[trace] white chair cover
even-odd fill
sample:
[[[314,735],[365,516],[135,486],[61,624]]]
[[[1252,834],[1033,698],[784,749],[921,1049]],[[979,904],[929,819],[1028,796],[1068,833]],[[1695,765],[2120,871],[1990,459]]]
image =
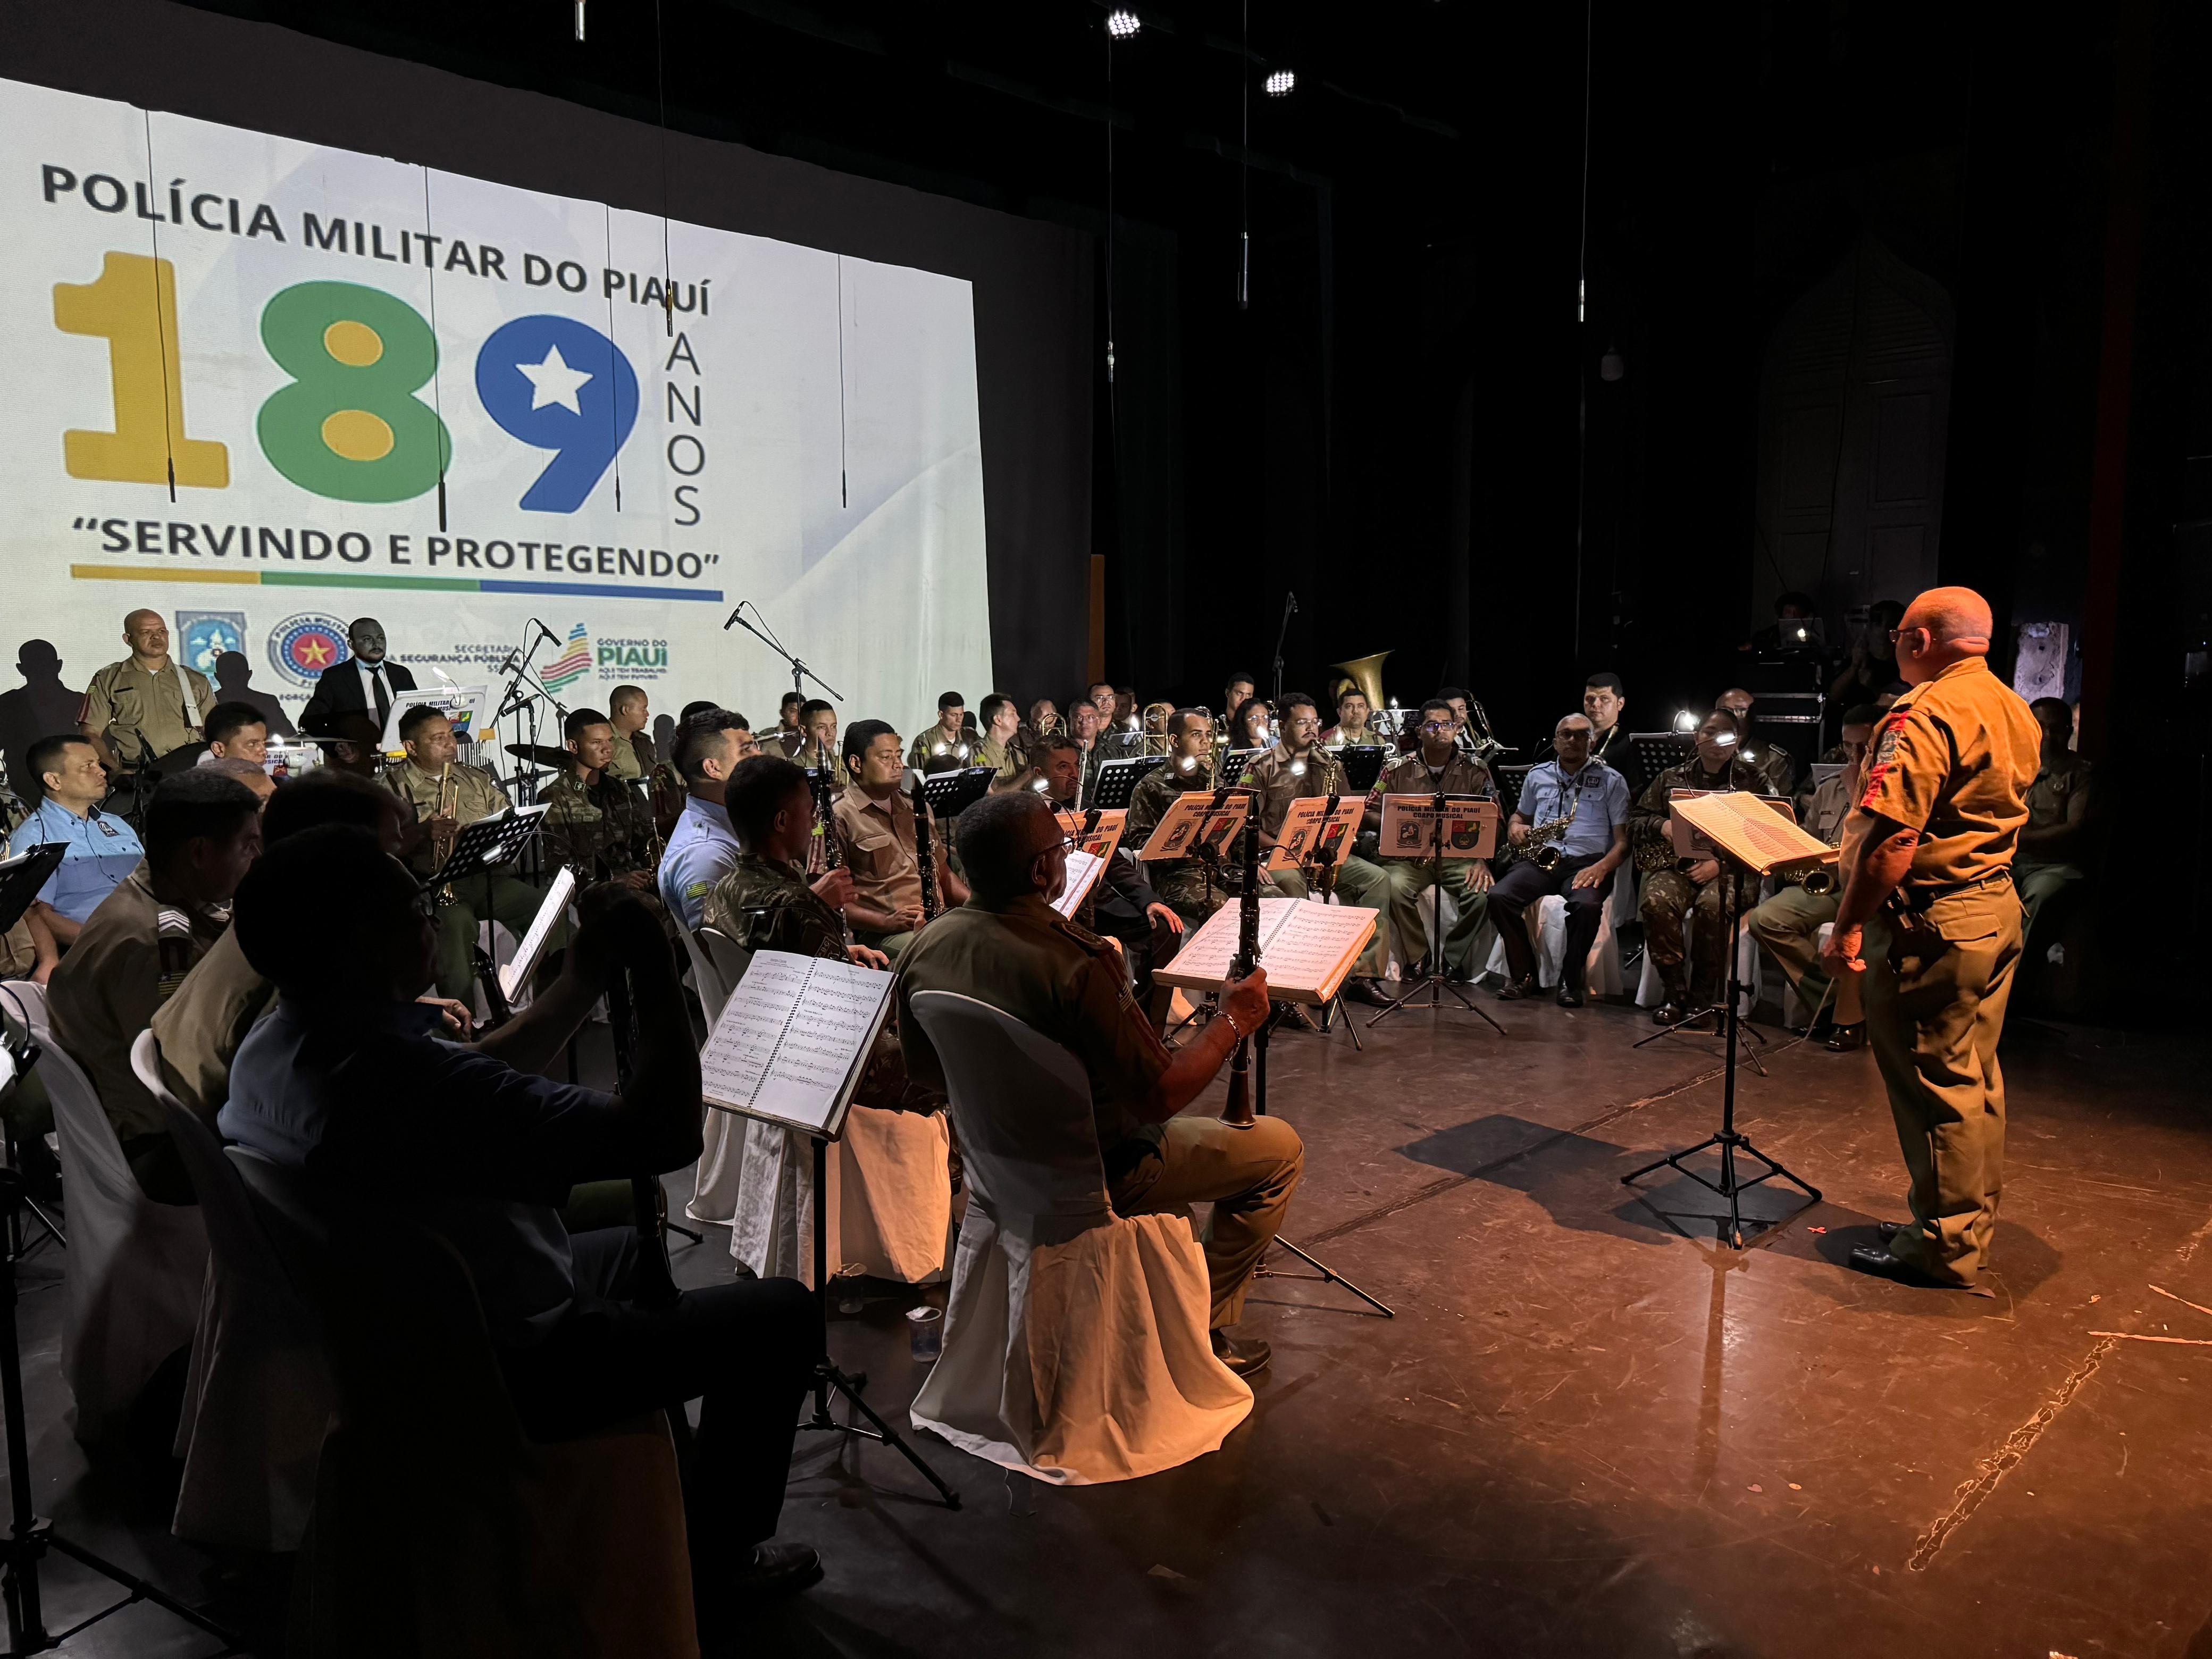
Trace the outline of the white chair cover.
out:
[[[1621,995],[1626,987],[1614,930],[1619,894],[1627,881],[1623,871],[1616,871],[1612,890],[1600,910],[1600,926],[1586,959],[1584,985],[1589,994],[1611,997]],[[1536,954],[1539,985],[1547,989],[1557,988],[1561,979],[1567,910],[1564,897],[1547,895],[1522,915]],[[1510,978],[1510,963],[1501,938],[1493,948],[1487,963],[1487,971]]]
[[[313,1501],[317,1465],[336,1401],[313,1316],[297,1297],[252,1207],[251,1199],[215,1133],[166,1090],[153,1032],[141,1033],[131,1055],[135,1073],[167,1108],[171,1132],[198,1195],[212,1251],[175,1448],[185,1464],[172,1528],[179,1536],[205,1544],[278,1553],[299,1549]]]
[[[59,1146],[69,1230],[62,1368],[77,1406],[77,1438],[92,1443],[118,1430],[148,1380],[168,1356],[193,1341],[210,1258],[207,1231],[198,1206],[163,1205],[146,1197],[131,1172],[90,1080],[71,1058],[50,1039],[43,1042],[37,1067],[52,1097]]]
[[[848,1115],[843,1137],[829,1148],[826,1230],[831,1275],[850,1266],[874,1277],[911,1284],[939,1283],[949,1272],[954,1241],[949,1131],[943,1116],[854,1107]],[[768,1124],[710,1109],[708,1132],[722,1120],[725,1150],[715,1169],[717,1191],[730,1170],[732,1255],[761,1277],[791,1276],[812,1283],[812,1147],[810,1137]],[[697,945],[727,991],[741,981],[752,954],[714,929],[702,928]],[[700,1185],[708,1185],[708,1160],[702,1158]]]
[[[684,1211],[692,1221],[712,1225],[729,1225],[735,1212],[739,1173],[743,1160],[744,1121],[727,1113],[709,1109],[702,1125],[702,1152],[696,1168],[694,1193]],[[692,966],[694,982],[709,1030],[719,1022],[729,988],[700,941],[679,920],[676,927]]]
[[[1215,1449],[1251,1409],[1251,1390],[1212,1353],[1208,1334],[1211,1300],[1205,1261],[1186,1211],[1117,1218],[1106,1194],[1086,1076],[1073,1055],[999,1010],[955,993],[920,992],[912,1006],[943,1061],[970,1180],[971,1201],[959,1241],[941,1354],[911,1407],[911,1421],[975,1455],[1054,1485],[1126,1480],[1173,1468]]]

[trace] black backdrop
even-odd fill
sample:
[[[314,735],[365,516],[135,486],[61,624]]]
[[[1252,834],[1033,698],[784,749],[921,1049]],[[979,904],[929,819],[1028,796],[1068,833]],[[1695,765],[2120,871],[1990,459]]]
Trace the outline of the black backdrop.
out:
[[[1085,655],[1091,525],[1091,246],[1080,233],[772,155],[672,132],[666,137],[666,213],[678,219],[966,278],[973,283],[994,653],[997,676],[1008,684],[1057,684]],[[656,126],[321,40],[283,28],[152,0],[12,0],[0,9],[0,71],[9,77],[651,213],[664,211],[662,135]]]

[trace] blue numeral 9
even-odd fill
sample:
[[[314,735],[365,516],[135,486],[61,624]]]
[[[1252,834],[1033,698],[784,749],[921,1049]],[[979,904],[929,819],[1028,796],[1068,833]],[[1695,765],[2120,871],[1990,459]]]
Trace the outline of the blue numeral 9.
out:
[[[483,407],[499,428],[526,445],[556,453],[519,503],[525,509],[554,513],[572,513],[583,504],[635,425],[640,389],[632,366],[606,335],[573,319],[542,313],[519,319],[502,325],[484,342],[476,360],[476,386]]]

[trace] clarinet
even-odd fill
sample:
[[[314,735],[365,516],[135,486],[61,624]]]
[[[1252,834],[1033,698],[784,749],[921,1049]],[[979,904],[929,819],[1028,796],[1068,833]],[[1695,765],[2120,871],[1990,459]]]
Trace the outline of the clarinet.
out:
[[[1257,814],[1248,815],[1243,827],[1241,853],[1243,889],[1239,899],[1239,946],[1231,973],[1240,979],[1251,974],[1258,965],[1260,915],[1258,890],[1259,854]],[[1250,1037],[1240,1036],[1232,1053],[1226,1103],[1220,1121],[1232,1127],[1251,1127],[1255,1121],[1250,1084]]]
[[[813,769],[812,785],[815,814],[813,833],[818,847],[818,861],[823,873],[839,867],[836,838],[830,827],[832,811],[829,755],[825,746],[817,743],[817,765]]]
[[[924,925],[935,919],[938,910],[932,827],[922,780],[918,776],[912,788],[911,798],[915,823],[915,861],[921,884],[921,906]]]

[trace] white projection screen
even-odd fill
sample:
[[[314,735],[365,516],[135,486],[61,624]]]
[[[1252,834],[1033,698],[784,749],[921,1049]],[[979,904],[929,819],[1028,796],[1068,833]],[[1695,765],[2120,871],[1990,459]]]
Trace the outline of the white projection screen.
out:
[[[708,699],[771,725],[787,672],[765,648],[724,621],[745,599],[842,694],[843,714],[916,721],[945,687],[988,688],[993,672],[974,304],[969,282],[13,81],[0,81],[0,300],[7,392],[0,400],[0,561],[8,647],[33,636],[56,646],[73,685],[122,653],[122,617],[143,606],[169,620],[174,655],[206,672],[228,651],[296,717],[354,616],[375,615],[420,683],[482,684],[544,623],[533,661],[563,705],[602,707],[617,684],[644,685],[658,714]]]

